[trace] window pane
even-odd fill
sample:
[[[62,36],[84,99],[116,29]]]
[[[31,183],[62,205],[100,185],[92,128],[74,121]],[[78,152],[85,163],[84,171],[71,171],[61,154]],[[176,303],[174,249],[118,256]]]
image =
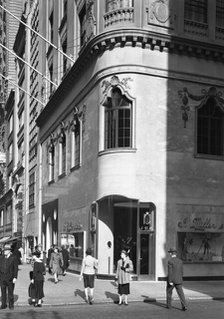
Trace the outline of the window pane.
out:
[[[185,19],[186,19],[203,23],[207,23],[207,0],[185,0],[184,13]]]
[[[224,1],[222,0],[216,0],[216,25],[220,27],[224,27]]]
[[[223,155],[223,119],[224,114],[222,110],[216,105],[216,101],[211,98],[207,100],[205,105],[198,110],[198,114],[197,125],[198,123],[197,132],[197,152],[201,154],[219,155]]]
[[[114,88],[112,93],[111,98],[108,98],[106,103],[105,122],[105,149],[111,148],[122,147],[131,147],[131,104],[129,100],[123,95],[121,93],[120,89]]]

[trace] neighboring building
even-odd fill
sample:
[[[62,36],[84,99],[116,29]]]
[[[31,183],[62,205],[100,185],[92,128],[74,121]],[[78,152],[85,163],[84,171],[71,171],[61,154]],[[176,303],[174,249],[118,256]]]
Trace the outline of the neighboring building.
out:
[[[15,205],[14,196],[14,191],[12,187],[14,162],[13,154],[14,150],[13,137],[14,124],[12,115],[15,103],[15,93],[13,84],[16,80],[15,73],[15,56],[9,51],[12,51],[19,23],[12,15],[16,16],[18,18],[20,17],[24,6],[24,1],[20,0],[16,1],[12,0],[2,1],[0,3],[7,10],[13,14],[11,15],[2,9],[0,11],[0,28],[2,43],[4,47],[0,47],[1,69],[0,83],[1,95],[0,126],[0,152],[6,152],[5,163],[1,168],[1,173],[3,176],[3,182],[1,179],[1,184],[4,184],[4,191],[0,193],[0,245],[8,241],[14,241],[15,238],[21,240],[22,232],[17,221],[17,217],[14,213],[13,205]]]

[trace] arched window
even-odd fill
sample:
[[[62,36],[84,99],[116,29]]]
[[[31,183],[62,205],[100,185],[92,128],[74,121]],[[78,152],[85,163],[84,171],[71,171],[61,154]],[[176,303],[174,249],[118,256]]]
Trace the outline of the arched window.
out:
[[[132,145],[132,103],[126,96],[122,95],[121,90],[117,87],[113,88],[111,93],[111,97],[108,97],[106,103],[104,103],[105,109],[105,149],[131,147]]]
[[[209,97],[204,105],[197,109],[197,154],[206,154],[220,156],[224,155],[224,149],[223,145],[224,139],[224,113],[220,106],[218,105],[216,101],[213,97]]]

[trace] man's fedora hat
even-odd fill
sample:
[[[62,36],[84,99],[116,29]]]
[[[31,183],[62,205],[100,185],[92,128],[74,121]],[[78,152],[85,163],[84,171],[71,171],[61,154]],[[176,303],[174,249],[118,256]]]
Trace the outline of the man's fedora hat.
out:
[[[175,253],[173,252],[177,253],[177,252],[176,248],[169,248],[168,252],[171,253]]]
[[[11,245],[7,244],[6,244],[3,249],[5,251],[6,250],[10,250],[11,252]]]

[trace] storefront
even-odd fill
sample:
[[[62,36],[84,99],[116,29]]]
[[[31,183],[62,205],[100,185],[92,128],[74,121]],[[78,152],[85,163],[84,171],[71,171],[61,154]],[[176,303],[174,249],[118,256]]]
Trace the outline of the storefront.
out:
[[[177,229],[178,251],[180,256],[184,262],[185,270],[185,275],[188,277],[198,276],[202,277],[207,276],[223,276],[224,264],[224,216],[223,212],[224,208],[223,206],[184,205],[178,205],[177,220]]]

